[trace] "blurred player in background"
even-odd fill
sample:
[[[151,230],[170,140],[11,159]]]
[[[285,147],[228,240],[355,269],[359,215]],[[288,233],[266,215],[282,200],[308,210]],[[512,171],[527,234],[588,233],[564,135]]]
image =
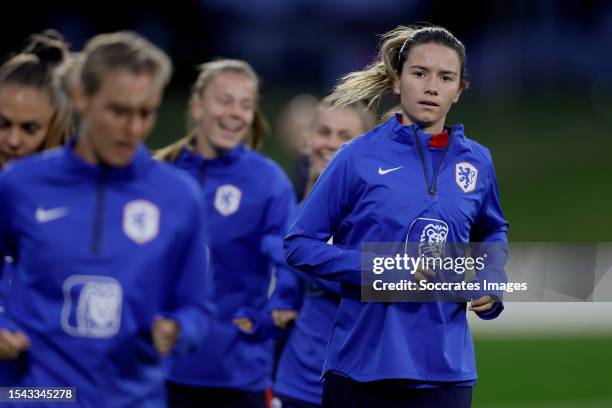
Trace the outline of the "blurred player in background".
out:
[[[6,312],[0,320],[0,369],[5,385],[28,387],[76,387],[76,402],[81,406],[144,407],[162,407],[166,405],[164,382],[165,375],[159,356],[190,352],[198,345],[210,323],[211,305],[206,301],[211,284],[206,282],[207,272],[202,198],[192,180],[177,170],[153,160],[142,142],[154,125],[163,90],[171,75],[171,62],[163,52],[145,39],[133,33],[120,32],[95,36],[85,46],[74,84],[74,104],[80,115],[80,133],[63,148],[46,154],[34,155],[11,166],[0,177],[0,253],[14,257],[14,278],[5,302]]]
[[[283,348],[275,378],[274,393],[281,399],[283,408],[309,408],[320,407],[323,385],[320,379],[323,368],[326,347],[330,337],[332,325],[340,298],[340,287],[338,283],[316,279],[309,275],[294,276],[293,285],[300,294],[302,302],[297,320]],[[310,162],[309,179],[306,190],[307,194],[341,145],[370,130],[375,124],[375,116],[367,110],[365,104],[358,102],[342,107],[335,107],[326,99],[318,104],[314,119],[309,127]],[[273,310],[272,318],[278,328],[286,327],[295,316],[290,310]],[[282,243],[279,242],[278,249],[282,258]],[[292,270],[295,274],[300,271]]]
[[[295,189],[297,198],[300,202],[304,197],[305,190],[309,180],[309,173],[310,165],[309,161],[311,148],[312,150],[310,135],[311,125],[318,106],[318,102],[315,96],[308,94],[299,94],[290,100],[280,114],[277,127],[277,133],[292,163],[290,174],[289,174]]]
[[[68,48],[60,34],[52,29],[38,34],[31,35],[28,44],[23,51],[15,55],[0,66],[0,168],[4,167],[8,162],[41,150],[58,146],[64,143],[75,130],[71,98],[64,86],[64,77],[68,71],[67,67],[71,64]]]
[[[465,136],[462,125],[445,126],[445,116],[467,86],[465,47],[448,31],[442,27],[398,28],[384,35],[378,60],[363,71],[351,73],[341,80],[331,97],[338,106],[360,101],[373,105],[386,93],[392,91],[400,98],[399,113],[338,151],[300,209],[284,243],[289,264],[309,274],[341,283],[341,299],[325,358],[323,402],[324,407],[469,407],[476,376],[474,349],[466,318],[466,302],[392,303],[361,301],[361,244],[369,242],[422,242],[426,228],[435,228],[442,242],[492,241],[505,243],[508,226],[501,210],[492,160],[488,150]],[[470,308],[487,320],[500,315],[503,306],[487,293],[472,301]],[[334,245],[326,244],[332,236]]]
[[[0,66],[0,171],[11,161],[45,149],[56,147],[64,143],[75,130],[72,100],[65,86],[73,62],[68,51],[68,46],[59,32],[52,30],[47,30],[41,33],[31,35],[23,51],[11,57]],[[0,262],[2,285],[3,292],[9,289],[12,273],[11,264],[13,259],[8,256]]]
[[[289,218],[294,206],[294,193],[287,177],[278,165],[253,149],[260,142],[265,130],[265,121],[258,108],[259,81],[255,72],[246,62],[237,60],[218,60],[200,65],[200,73],[193,88],[189,106],[190,132],[188,136],[159,152],[158,156],[189,172],[200,185],[207,205],[207,216],[210,221],[211,258],[214,271],[216,303],[219,311],[210,334],[202,344],[201,352],[188,358],[174,359],[171,366],[168,385],[170,407],[235,407],[244,408],[266,407],[266,390],[270,385],[272,358],[272,341],[265,339],[256,339],[240,331],[232,322],[237,312],[242,309],[263,310],[268,306],[268,290],[272,274],[271,261],[262,250],[268,241],[277,241],[285,234]]]

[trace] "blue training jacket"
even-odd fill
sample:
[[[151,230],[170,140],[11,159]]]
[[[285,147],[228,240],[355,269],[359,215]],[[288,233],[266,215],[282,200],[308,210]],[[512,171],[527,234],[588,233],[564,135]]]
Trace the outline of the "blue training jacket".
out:
[[[342,297],[327,350],[324,372],[333,371],[346,375],[357,381],[372,381],[384,379],[405,379],[432,384],[448,382],[470,384],[477,378],[473,345],[466,317],[466,303],[388,303],[360,301],[361,260],[360,247],[364,242],[417,242],[425,227],[435,224],[438,231],[445,230],[446,242],[506,242],[508,224],[503,217],[492,160],[488,150],[465,136],[462,125],[456,125],[449,129],[449,145],[440,156],[440,166],[433,166],[431,153],[426,146],[431,135],[424,134],[420,125],[403,126],[397,116],[341,148],[325,170],[300,210],[284,242],[288,264],[317,277],[342,282]],[[482,318],[495,318],[504,307],[498,306],[494,313],[483,313]],[[333,235],[335,245],[325,243]]]
[[[174,382],[193,386],[238,389],[248,391],[262,391],[269,386],[273,353],[271,340],[243,333],[231,322],[241,309],[266,310],[269,305],[268,292],[273,269],[271,260],[262,249],[268,241],[278,239],[286,233],[290,215],[294,211],[295,195],[288,179],[279,166],[271,160],[241,144],[211,161],[196,153],[184,148],[175,162],[176,166],[189,172],[201,184],[206,202],[211,235],[211,257],[214,273],[216,303],[219,309],[212,328],[199,352],[193,357],[175,359],[171,365],[169,379]]]
[[[31,341],[30,349],[13,363],[0,363],[1,385],[75,387],[78,405],[84,407],[165,407],[164,368],[152,341],[151,328],[156,315],[178,319],[181,330],[175,353],[192,352],[209,329],[214,308],[208,300],[213,285],[207,279],[204,206],[196,184],[188,177],[170,166],[154,161],[144,146],[140,147],[130,165],[119,168],[89,165],[74,154],[74,141],[65,147],[29,157],[7,169],[0,177],[0,254],[13,256],[12,283],[5,302],[6,312],[0,316],[0,328],[23,330]]]

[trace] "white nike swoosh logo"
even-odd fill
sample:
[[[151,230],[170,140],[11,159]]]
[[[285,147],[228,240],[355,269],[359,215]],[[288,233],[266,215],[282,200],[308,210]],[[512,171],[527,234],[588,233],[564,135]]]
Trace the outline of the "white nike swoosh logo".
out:
[[[380,167],[379,166],[378,173],[378,174],[383,175],[400,169],[404,167],[405,166],[399,166],[399,167],[387,169],[384,170]]]
[[[42,207],[38,207],[35,213],[36,220],[40,223],[44,223],[52,221],[63,217],[67,215],[69,211],[67,207],[63,207],[52,209],[46,210]]]

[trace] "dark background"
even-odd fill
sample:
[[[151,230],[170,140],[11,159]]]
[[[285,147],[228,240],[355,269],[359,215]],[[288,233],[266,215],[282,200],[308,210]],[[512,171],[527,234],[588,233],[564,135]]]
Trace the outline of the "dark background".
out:
[[[76,7],[77,3],[57,2],[12,4],[5,10],[0,55],[20,49],[27,34],[51,27],[60,30],[77,51],[90,36],[103,32],[132,28],[165,49],[175,62],[175,74],[169,88],[158,125],[148,143],[157,148],[184,134],[185,105],[190,84],[196,79],[195,65],[219,57],[243,58],[252,64],[263,80],[262,105],[273,127],[281,106],[297,93],[306,92],[324,97],[341,75],[364,66],[376,55],[377,36],[400,24],[427,22],[443,25],[455,33],[467,46],[471,88],[449,115],[449,122],[464,122],[468,135],[490,148],[496,163],[504,207],[511,224],[511,239],[518,241],[594,241],[611,239],[612,173],[610,125],[612,121],[612,3],[604,1],[567,1],[533,0],[459,2],[398,0],[259,0],[247,1],[205,0],[167,2],[98,2]],[[263,150],[286,167],[290,165],[277,143],[281,135],[273,131]],[[7,21],[15,15],[17,24]]]

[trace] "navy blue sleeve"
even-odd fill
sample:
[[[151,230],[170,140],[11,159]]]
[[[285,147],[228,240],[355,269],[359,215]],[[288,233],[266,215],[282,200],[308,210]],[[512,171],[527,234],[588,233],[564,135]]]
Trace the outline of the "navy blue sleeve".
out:
[[[305,273],[298,269],[293,268],[291,269],[295,276],[302,279],[310,282],[321,287],[331,293],[340,296],[341,294],[341,283],[337,282],[321,279],[309,274]]]
[[[180,326],[179,338],[173,352],[178,355],[193,351],[203,340],[210,330],[215,307],[213,303],[214,291],[212,272],[208,260],[207,229],[203,199],[201,194],[197,194],[194,198],[191,214],[187,215],[184,219],[188,233],[180,246],[183,250],[178,254],[178,262],[172,281],[174,285],[170,305],[169,316],[177,320]]]
[[[485,269],[479,272],[476,277],[476,281],[482,285],[484,279],[490,282],[507,282],[507,277],[504,268],[508,259],[507,234],[509,227],[501,208],[499,189],[492,160],[489,154],[489,184],[484,196],[479,213],[471,231],[471,242],[483,243],[472,246],[474,257],[482,256],[486,253],[488,257]],[[498,299],[492,310],[476,313],[481,318],[487,320],[493,319],[500,315],[504,308],[503,303],[503,292],[493,293],[483,293],[482,295],[489,294]]]
[[[352,172],[346,146],[338,151],[316,183],[313,189],[300,209],[284,241],[285,254],[289,265],[315,277],[345,283],[360,285],[361,281],[361,255],[359,250],[347,250],[327,243],[349,211],[352,198],[351,193],[356,190],[352,184]]]

